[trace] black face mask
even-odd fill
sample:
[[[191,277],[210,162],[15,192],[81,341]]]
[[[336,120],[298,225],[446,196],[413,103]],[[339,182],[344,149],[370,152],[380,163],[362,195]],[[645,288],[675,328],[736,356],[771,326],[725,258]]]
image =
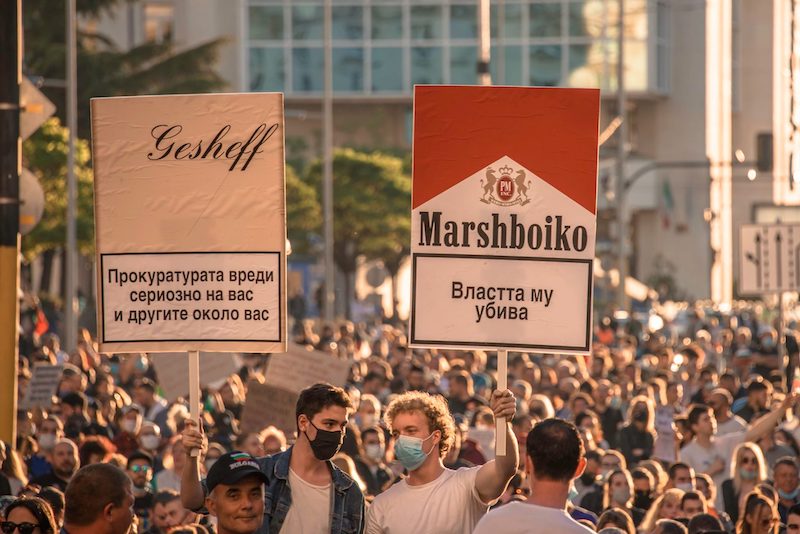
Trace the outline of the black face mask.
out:
[[[588,486],[592,484],[596,479],[596,475],[591,473],[584,472],[581,476],[580,479],[584,486]]]
[[[644,491],[635,491],[635,496],[633,505],[637,508],[644,510],[648,510],[652,504],[653,500],[648,492]]]
[[[309,423],[316,429],[317,433],[316,437],[312,442],[304,430],[304,433],[309,441],[313,453],[316,458],[320,460],[329,460],[337,453],[342,444],[343,438],[343,431],[328,431],[317,428],[309,419]]]

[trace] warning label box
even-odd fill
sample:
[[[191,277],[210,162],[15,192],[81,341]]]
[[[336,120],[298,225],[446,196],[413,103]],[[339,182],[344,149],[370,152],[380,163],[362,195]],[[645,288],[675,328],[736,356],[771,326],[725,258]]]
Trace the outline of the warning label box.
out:
[[[282,276],[280,252],[204,252],[200,253],[122,253],[101,255],[101,306],[103,337],[108,343],[121,342],[146,343],[157,341],[237,341],[280,342],[281,308],[280,292]]]

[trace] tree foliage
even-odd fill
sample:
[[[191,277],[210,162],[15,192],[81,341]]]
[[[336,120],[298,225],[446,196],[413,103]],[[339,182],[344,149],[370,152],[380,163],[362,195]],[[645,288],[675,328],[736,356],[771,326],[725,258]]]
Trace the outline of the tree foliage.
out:
[[[201,93],[222,90],[226,83],[214,70],[222,38],[177,52],[175,44],[169,40],[160,43],[147,42],[125,51],[120,49],[106,36],[91,30],[91,25],[82,24],[78,36],[77,58],[78,74],[78,129],[80,137],[88,138],[90,133],[89,101],[91,97],[148,94]],[[27,0],[23,3],[24,43],[24,65],[26,74],[47,79],[42,91],[56,104],[58,116],[64,121],[65,113],[65,89],[48,81],[66,79],[65,60],[65,12],[64,3],[47,0]],[[107,12],[123,2],[119,0],[78,0],[77,9],[81,20]]]
[[[381,259],[387,264],[400,262],[398,258],[408,253],[410,226],[411,181],[409,176],[403,173],[403,163],[400,158],[376,152],[370,153],[360,152],[350,149],[339,149],[334,152],[334,260],[343,273],[354,273],[356,266],[356,257],[363,255],[368,259]],[[313,186],[320,198],[322,194],[322,164],[317,160],[309,169],[307,180]]]
[[[306,254],[311,252],[311,239],[314,234],[318,235],[321,229],[322,219],[321,206],[316,192],[313,187],[299,178],[293,167],[286,165],[286,196],[287,218],[287,233],[292,245],[293,254]]]
[[[23,255],[30,260],[45,251],[64,247],[66,240],[66,222],[67,193],[66,189],[67,165],[68,131],[57,118],[51,118],[27,140],[23,143],[23,165],[36,175],[44,191],[45,197],[45,207],[42,219],[32,232],[23,237],[22,244]],[[91,254],[94,248],[93,197],[93,177],[90,165],[90,152],[89,143],[84,140],[77,140],[75,153],[77,192],[77,238],[80,251],[84,254]]]

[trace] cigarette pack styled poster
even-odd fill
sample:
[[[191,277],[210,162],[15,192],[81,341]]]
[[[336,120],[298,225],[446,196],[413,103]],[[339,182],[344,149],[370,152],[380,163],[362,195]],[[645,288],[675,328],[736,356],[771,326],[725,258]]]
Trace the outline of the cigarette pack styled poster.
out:
[[[598,146],[599,90],[587,89],[533,88],[464,86],[416,86],[414,104],[412,232],[412,288],[411,345],[462,348],[491,348],[548,352],[584,353],[590,351],[591,329],[592,270],[595,245]]]

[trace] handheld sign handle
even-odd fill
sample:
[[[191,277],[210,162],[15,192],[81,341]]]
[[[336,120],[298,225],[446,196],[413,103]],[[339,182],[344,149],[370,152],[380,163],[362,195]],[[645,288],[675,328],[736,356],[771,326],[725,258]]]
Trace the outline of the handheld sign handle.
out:
[[[507,451],[506,436],[507,425],[505,417],[496,418],[496,437],[495,450],[496,456],[505,456]],[[497,363],[497,390],[502,391],[507,390],[507,372],[508,358],[506,350],[498,350]]]
[[[193,421],[198,424],[198,428],[202,428],[200,425],[200,408],[199,410],[200,400],[199,351],[189,351],[189,390],[190,416]],[[200,450],[194,448],[191,452],[191,456],[195,457],[199,456]]]

